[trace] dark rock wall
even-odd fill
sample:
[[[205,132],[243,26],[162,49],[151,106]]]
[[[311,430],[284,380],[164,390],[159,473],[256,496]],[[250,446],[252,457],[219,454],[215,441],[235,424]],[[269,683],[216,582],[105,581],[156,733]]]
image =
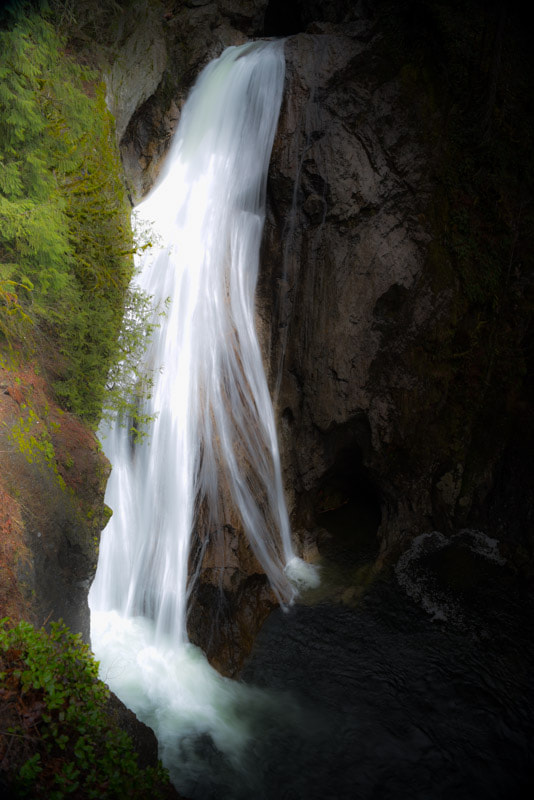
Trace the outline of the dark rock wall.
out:
[[[395,468],[390,455],[399,437],[413,434],[400,429],[403,409],[398,399],[409,392],[424,395],[425,377],[411,370],[405,355],[448,310],[452,288],[437,297],[422,278],[430,235],[423,218],[431,190],[426,167],[426,155],[404,109],[398,80],[380,81],[375,74],[374,45],[380,34],[371,20],[363,20],[341,31],[330,25],[313,25],[314,33],[296,36],[287,42],[288,88],[271,166],[270,209],[264,248],[264,270],[259,293],[263,329],[269,332],[271,381],[277,396],[289,490],[297,521],[313,525],[314,500],[323,478],[343,451],[353,451],[355,476],[361,458],[383,499],[383,531],[392,531],[390,517],[395,516],[396,529],[423,524],[430,514],[429,492],[433,469],[432,458],[417,466],[416,475],[397,470],[394,476],[410,485],[409,499],[389,478]]]
[[[463,100],[461,91],[436,97],[434,85],[419,66],[420,83],[409,85],[412,65],[405,32],[429,34],[423,6],[440,4],[407,4],[397,19],[385,3],[372,10],[360,3],[342,23],[316,22],[286,43],[287,89],[271,165],[268,214],[259,294],[259,315],[281,432],[286,484],[295,530],[315,528],[321,508],[321,491],[340,467],[339,486],[362,481],[381,503],[380,541],[382,558],[399,551],[416,534],[435,528],[447,533],[465,524],[481,524],[501,538],[505,552],[515,552],[511,530],[521,528],[523,545],[532,538],[532,522],[527,512],[525,447],[512,446],[516,427],[532,442],[532,425],[526,422],[529,392],[522,379],[528,363],[527,335],[532,284],[532,259],[496,250],[500,278],[492,292],[484,293],[493,278],[485,255],[477,260],[468,231],[458,245],[455,239],[456,216],[471,190],[473,205],[492,201],[477,195],[466,165],[464,187],[450,163],[456,135],[448,121],[452,103]],[[479,175],[494,168],[484,138],[473,136],[472,151],[460,155],[480,158]],[[468,251],[483,292],[465,275],[464,251]],[[473,215],[473,228],[480,226],[490,238],[487,211]],[[522,501],[512,510],[512,486],[523,486]],[[507,498],[508,512],[496,513],[497,497]],[[447,213],[436,214],[446,195]],[[528,242],[528,224],[517,236]],[[459,181],[451,191],[446,181]]]

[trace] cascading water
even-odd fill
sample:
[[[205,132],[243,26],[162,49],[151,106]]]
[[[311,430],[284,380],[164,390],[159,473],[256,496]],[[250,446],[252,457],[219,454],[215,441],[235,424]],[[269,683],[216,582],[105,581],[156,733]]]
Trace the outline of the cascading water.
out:
[[[232,717],[238,688],[216,675],[186,639],[186,609],[191,536],[200,523],[206,533],[237,513],[252,548],[281,603],[292,602],[295,581],[305,579],[307,567],[294,556],[283,490],[274,417],[254,325],[254,296],[264,215],[267,170],[281,102],[285,67],[282,42],[262,42],[229,48],[203,71],[183,111],[162,181],[137,209],[137,218],[154,226],[159,243],[142,260],[138,285],[159,304],[168,302],[168,310],[146,353],[146,370],[155,374],[152,397],[141,411],[155,417],[147,439],[133,445],[127,430],[118,424],[103,433],[104,447],[113,467],[106,498],[114,514],[102,536],[97,573],[90,594],[92,641],[104,678],[119,696],[157,731],[163,755],[174,752],[184,731],[209,731],[220,748],[230,750],[244,735],[243,724]],[[248,704],[256,690],[247,689]]]

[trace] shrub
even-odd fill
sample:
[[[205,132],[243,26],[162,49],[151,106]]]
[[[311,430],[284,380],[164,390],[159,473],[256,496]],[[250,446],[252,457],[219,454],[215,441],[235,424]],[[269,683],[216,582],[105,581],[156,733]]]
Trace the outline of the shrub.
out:
[[[109,691],[97,674],[98,666],[80,636],[72,634],[61,622],[50,624],[50,634],[23,621],[13,628],[6,618],[0,622],[0,769],[16,797],[46,798],[52,800],[73,796],[82,800],[93,798],[155,798],[163,796],[168,787],[168,775],[161,765],[140,769],[129,737],[111,722],[106,710]]]

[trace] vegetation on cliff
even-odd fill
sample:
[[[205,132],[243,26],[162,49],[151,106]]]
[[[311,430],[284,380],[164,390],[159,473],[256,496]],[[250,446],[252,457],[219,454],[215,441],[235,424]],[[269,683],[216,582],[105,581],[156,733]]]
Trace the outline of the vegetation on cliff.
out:
[[[4,619],[0,624],[0,700],[2,715],[2,729],[0,733],[0,766],[5,788],[9,785],[16,797],[46,798],[56,800],[70,796],[83,800],[91,798],[140,798],[165,796],[168,785],[168,776],[161,766],[140,768],[128,736],[111,722],[107,709],[109,691],[98,677],[96,665],[87,646],[82,643],[80,635],[72,635],[61,623],[52,623],[49,632],[34,629],[28,622],[10,628]]]
[[[108,690],[97,678],[97,667],[87,647],[61,625],[51,622],[49,634],[19,619],[57,618],[59,600],[52,591],[42,595],[40,580],[63,588],[67,570],[83,603],[83,581],[88,581],[104,512],[102,484],[108,471],[92,434],[79,420],[94,428],[103,415],[119,412],[137,419],[135,405],[126,399],[130,389],[140,390],[135,364],[153,325],[150,298],[129,288],[135,251],[130,224],[130,208],[123,182],[113,120],[107,109],[102,75],[67,43],[68,25],[73,18],[75,3],[12,2],[0,11],[0,445],[3,455],[0,476],[0,616],[11,615],[0,631],[0,791],[23,797],[143,797],[171,791],[161,766],[140,770],[129,738],[112,721],[107,706]],[[42,558],[45,551],[48,573],[41,576]],[[127,323],[120,333],[125,312]]]
[[[49,19],[22,4],[0,32],[0,198],[0,345],[23,352],[23,359],[35,358],[52,378],[56,395],[63,407],[94,424],[99,421],[104,405],[119,407],[125,398],[125,384],[135,384],[134,355],[143,344],[149,312],[149,299],[128,289],[133,269],[133,245],[128,204],[115,140],[113,120],[106,107],[104,86],[97,73],[80,65],[65,49],[65,43]],[[125,307],[139,324],[129,326],[128,342],[118,336]],[[115,392],[106,391],[111,368],[114,372]]]

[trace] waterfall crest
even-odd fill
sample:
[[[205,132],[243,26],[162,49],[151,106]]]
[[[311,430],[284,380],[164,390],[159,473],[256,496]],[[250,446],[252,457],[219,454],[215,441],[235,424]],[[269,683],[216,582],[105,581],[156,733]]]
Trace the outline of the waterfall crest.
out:
[[[295,561],[283,491],[274,416],[254,325],[254,298],[264,217],[267,170],[281,103],[285,68],[282,42],[260,42],[228,49],[203,71],[186,103],[161,181],[136,211],[138,218],[153,225],[161,243],[152,247],[140,264],[139,285],[160,304],[169,300],[169,308],[146,353],[146,364],[155,374],[153,393],[142,412],[156,417],[147,440],[133,446],[127,430],[117,424],[105,433],[104,448],[113,466],[106,499],[114,513],[102,537],[97,574],[89,597],[92,611],[117,610],[122,616],[150,618],[160,635],[187,642],[185,622],[190,539],[197,524],[208,532],[236,511],[253,549],[281,603],[291,602],[294,590],[285,567]]]

